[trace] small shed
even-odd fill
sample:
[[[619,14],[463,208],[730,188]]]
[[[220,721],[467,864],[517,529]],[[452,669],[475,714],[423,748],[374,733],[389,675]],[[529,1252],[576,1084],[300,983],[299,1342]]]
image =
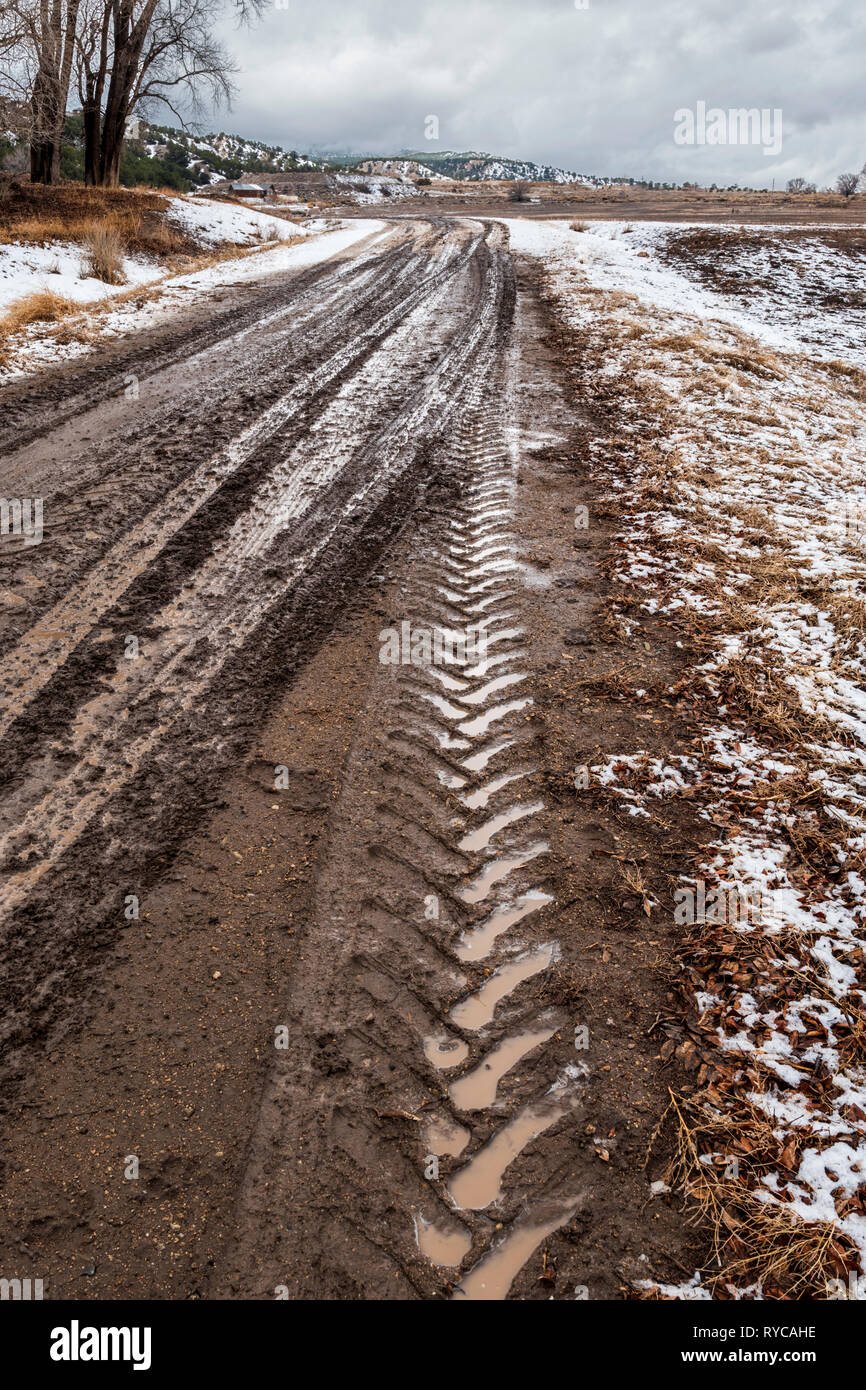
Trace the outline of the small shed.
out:
[[[251,183],[231,183],[227,191],[230,195],[245,199],[264,198],[273,194],[273,185],[262,185]]]

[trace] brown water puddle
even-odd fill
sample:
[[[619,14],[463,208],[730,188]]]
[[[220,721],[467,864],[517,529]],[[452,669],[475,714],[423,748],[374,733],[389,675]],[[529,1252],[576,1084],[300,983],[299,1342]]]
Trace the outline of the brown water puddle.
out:
[[[492,1021],[497,1004],[515,989],[519,984],[548,967],[554,958],[557,949],[553,943],[547,943],[499,967],[478,991],[455,1005],[450,1012],[450,1018],[458,1026],[471,1031],[475,1031],[484,1027]]]
[[[506,1038],[496,1047],[471,1071],[457,1079],[449,1088],[449,1094],[455,1106],[460,1110],[468,1112],[487,1108],[495,1102],[498,1085],[503,1076],[526,1055],[551,1037],[557,1029],[554,1025],[543,1029],[518,1033]]]
[[[426,1152],[440,1157],[445,1156],[457,1157],[463,1152],[471,1136],[468,1130],[450,1117],[444,1116],[429,1120],[422,1130],[421,1136]]]
[[[485,807],[493,794],[511,782],[523,778],[535,769],[526,768],[522,770],[503,774],[472,793],[461,795],[461,799],[468,809],[473,810]],[[447,784],[453,787],[467,784],[465,779],[459,779],[455,778]]]
[[[417,1242],[421,1253],[438,1266],[448,1268],[457,1268],[471,1247],[472,1241],[470,1233],[463,1228],[457,1227],[447,1230],[418,1216],[415,1221]]]
[[[487,958],[497,939],[523,918],[554,901],[552,896],[540,890],[532,890],[511,902],[498,908],[486,919],[476,927],[463,933],[454,950],[458,959],[466,963],[473,962]]]
[[[576,1204],[541,1224],[526,1224],[518,1226],[473,1269],[467,1274],[455,1290],[453,1298],[475,1301],[490,1300],[504,1300],[508,1295],[512,1282],[542,1241],[570,1219],[576,1208]]]
[[[512,824],[544,809],[544,803],[540,801],[529,803],[517,803],[493,817],[473,831],[467,833],[458,843],[458,848],[465,853],[479,853],[487,848],[491,839],[498,833]]]
[[[453,1176],[449,1184],[449,1192],[456,1205],[464,1210],[482,1210],[500,1197],[502,1177],[507,1169],[525,1147],[565,1115],[576,1103],[577,1097],[573,1093],[546,1097],[541,1101],[527,1106],[498,1132],[470,1161]]]
[[[466,759],[461,759],[461,766],[472,772],[480,771],[496,754],[511,746],[514,741],[511,737],[501,737],[488,747]]]
[[[474,719],[466,721],[458,725],[458,731],[471,738],[475,738],[486,735],[491,724],[498,722],[510,714],[519,712],[533,703],[532,698],[526,697],[497,705]]]
[[[439,1070],[447,1070],[462,1063],[468,1056],[468,1045],[460,1039],[451,1039],[444,1035],[426,1038],[423,1043],[425,1055],[430,1063]]]
[[[471,904],[483,901],[488,895],[493,885],[514,871],[542,854],[549,852],[549,845],[543,841],[538,841],[527,849],[497,858],[485,866],[468,885],[459,892],[459,897],[465,902]]]

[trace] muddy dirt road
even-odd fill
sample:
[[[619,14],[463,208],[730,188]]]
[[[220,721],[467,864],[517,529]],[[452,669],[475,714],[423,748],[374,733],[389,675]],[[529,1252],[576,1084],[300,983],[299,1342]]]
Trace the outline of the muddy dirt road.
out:
[[[664,1005],[666,926],[646,921],[615,867],[630,856],[669,855],[652,828],[602,821],[580,789],[579,768],[648,710],[592,696],[592,675],[623,656],[599,637],[606,523],[576,533],[574,518],[593,490],[580,450],[581,412],[563,390],[536,286],[495,221],[401,220],[334,260],[285,278],[232,287],[184,322],[27,386],[6,388],[1,436],[4,495],[45,499],[42,544],[5,543],[2,555],[2,859],[0,953],[4,1125],[0,1251],[4,1274],[45,1278],[49,1298],[620,1298],[640,1274],[689,1272],[688,1237],[673,1209],[652,1200],[644,1156],[668,1095],[652,1030]],[[668,689],[686,656],[658,641],[643,684]],[[671,709],[640,738],[687,739],[687,716]]]

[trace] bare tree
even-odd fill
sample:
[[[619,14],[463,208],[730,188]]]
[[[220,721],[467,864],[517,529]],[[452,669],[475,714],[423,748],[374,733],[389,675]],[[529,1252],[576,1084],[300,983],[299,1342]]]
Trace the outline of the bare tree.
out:
[[[117,185],[124,134],[128,119],[136,107],[145,112],[162,102],[183,125],[180,107],[193,108],[206,96],[213,104],[231,99],[234,66],[226,50],[212,35],[227,0],[0,0],[0,96],[26,96],[30,112],[31,179],[50,183],[58,177],[60,149],[73,69],[83,112],[86,182]],[[241,23],[259,16],[267,0],[228,0]]]
[[[166,107],[181,125],[186,124],[181,110],[197,113],[205,102],[210,106],[229,105],[234,94],[233,79],[237,66],[225,49],[213,36],[223,5],[223,0],[160,0],[141,58],[129,106],[148,114],[160,106]]]
[[[854,195],[858,189],[860,181],[860,176],[858,173],[848,172],[839,175],[836,182],[836,190],[847,199]]]
[[[225,6],[225,0],[111,0],[112,38],[111,70],[102,122],[98,183],[117,185],[125,124],[135,108],[147,111],[157,104],[165,104],[183,125],[178,106],[181,95],[185,105],[195,107],[206,94],[211,103],[229,102],[233,93],[232,75],[237,69],[223,46],[213,38],[213,30]],[[267,0],[232,0],[239,22],[248,22],[260,14]]]
[[[84,176],[86,184],[93,185],[98,182],[100,171],[101,115],[105,86],[108,75],[110,43],[112,0],[83,0],[76,60],[76,72],[79,98],[82,112],[84,141]]]
[[[789,194],[804,194],[817,192],[815,184],[807,182],[803,177],[795,177],[787,181],[786,189]]]
[[[511,189],[509,189],[508,196],[509,201],[520,202],[526,202],[530,201],[530,184],[526,181],[520,180],[515,182]]]
[[[78,16],[81,0],[3,0],[3,89],[5,94],[27,102],[29,114],[30,171],[32,181],[51,183],[59,177],[60,147],[67,107],[76,41]]]

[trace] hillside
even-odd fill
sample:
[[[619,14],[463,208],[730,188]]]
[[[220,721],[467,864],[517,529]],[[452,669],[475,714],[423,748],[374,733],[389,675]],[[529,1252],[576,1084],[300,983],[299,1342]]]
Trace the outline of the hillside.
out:
[[[193,184],[213,183],[247,174],[275,174],[301,169],[321,169],[322,162],[311,160],[294,150],[288,151],[279,146],[271,146],[224,132],[196,135],[170,127],[153,125],[142,121],[132,126],[140,132],[140,142],[150,158],[164,158],[173,154],[176,160],[180,150],[186,155],[188,176]]]
[[[573,183],[594,187],[617,181],[526,160],[512,159],[475,151],[454,152],[402,151],[394,156],[325,154],[315,157],[225,132],[197,134],[136,119],[130,122],[121,181],[126,184],[148,184],[189,189],[247,175],[272,175],[299,170],[356,171],[378,175],[438,178],[478,182],[488,180],[522,180],[560,184]],[[77,164],[82,160],[80,115],[73,114],[68,121],[64,168],[67,177],[77,177]]]
[[[251,174],[275,174],[299,170],[322,170],[326,165],[298,153],[223,132],[199,135],[168,126],[160,126],[137,118],[129,121],[120,170],[120,184],[125,187],[148,186],[186,191]],[[64,178],[79,181],[84,178],[84,148],[82,115],[73,111],[67,117],[61,152],[61,171]],[[24,173],[28,163],[26,146],[10,131],[0,131],[0,170],[15,174]]]
[[[579,183],[593,186],[610,181],[556,167],[525,160],[502,158],[485,152],[405,152],[404,158],[421,161],[437,173],[456,180],[520,180],[562,183]]]
[[[279,173],[301,168],[338,170],[355,169],[365,173],[475,181],[494,180],[522,180],[599,186],[611,181],[531,161],[505,158],[482,152],[449,152],[403,151],[393,156],[327,154],[315,159],[290,151],[224,133],[195,136],[167,127],[147,126],[142,122],[145,144],[150,154],[161,157],[174,146],[179,146],[189,155],[189,178],[198,183],[239,176],[243,173]]]
[[[123,186],[169,187],[182,191],[252,175],[276,175],[299,171],[364,174],[406,180],[507,181],[578,185],[593,188],[627,185],[654,187],[639,180],[582,173],[529,160],[503,157],[481,151],[401,151],[391,156],[330,151],[313,156],[222,131],[199,134],[134,118],[129,123],[119,179]],[[67,118],[61,165],[65,178],[83,179],[83,138],[81,113],[76,111]],[[0,167],[11,171],[15,160],[20,165],[23,151],[16,151],[13,135],[0,138]]]

